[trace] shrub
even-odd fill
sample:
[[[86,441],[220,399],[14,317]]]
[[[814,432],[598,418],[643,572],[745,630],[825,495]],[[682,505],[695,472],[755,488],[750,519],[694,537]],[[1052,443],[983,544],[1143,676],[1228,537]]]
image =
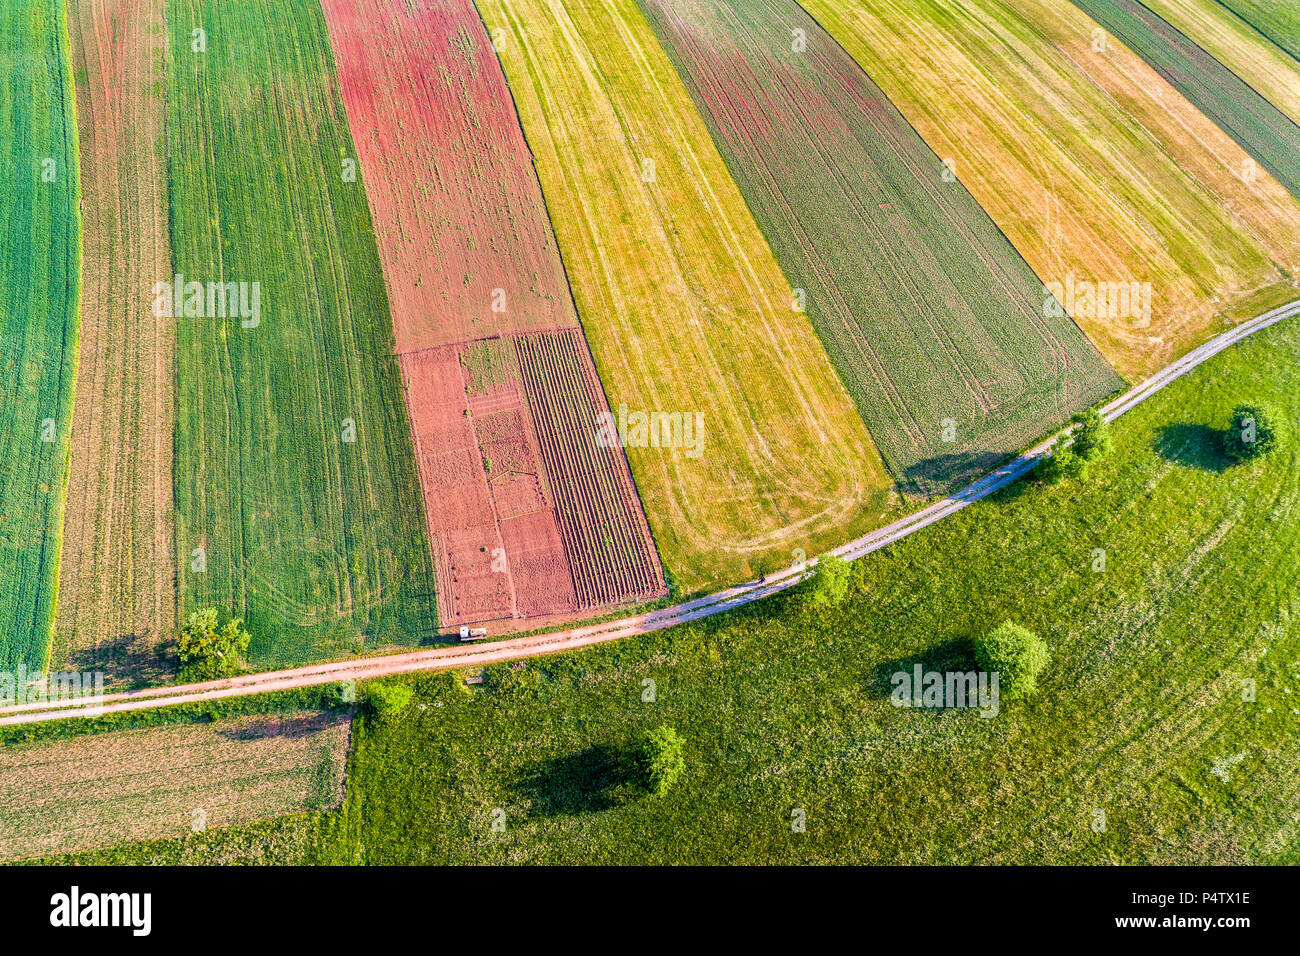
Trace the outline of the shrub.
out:
[[[1109,422],[1095,409],[1089,409],[1077,415],[1073,420],[1077,426],[1073,433],[1073,449],[1084,461],[1094,461],[1102,458],[1109,454],[1113,448]]]
[[[684,741],[673,727],[662,725],[645,734],[633,751],[633,771],[638,783],[648,791],[659,797],[665,796],[685,770]]]
[[[975,658],[984,671],[999,674],[999,695],[1001,699],[1010,700],[1031,695],[1037,691],[1036,679],[1050,661],[1050,651],[1043,641],[1026,629],[1007,620],[975,643]]]
[[[1277,436],[1273,413],[1263,407],[1245,404],[1240,404],[1234,409],[1231,421],[1223,436],[1224,453],[1237,462],[1253,460],[1269,453],[1277,445]]]
[[[248,669],[244,656],[252,639],[241,618],[231,618],[220,626],[217,608],[209,607],[191,613],[182,626],[178,643],[181,679],[185,681],[204,681],[234,676]]]
[[[1063,445],[1058,443],[1038,467],[1038,474],[1041,480],[1050,485],[1056,485],[1068,480],[1081,480],[1086,478],[1088,461],[1076,451],[1074,445]]]
[[[323,685],[321,692],[322,701],[329,707],[333,709],[339,709],[351,706],[356,701],[356,683],[352,680],[347,680],[335,684]]]
[[[411,704],[414,695],[412,689],[405,684],[391,683],[378,683],[370,686],[365,694],[369,712],[381,722],[391,721]]]
[[[833,554],[827,554],[820,557],[811,575],[801,586],[804,602],[813,607],[836,607],[843,603],[848,594],[851,575],[851,568],[848,562]]]

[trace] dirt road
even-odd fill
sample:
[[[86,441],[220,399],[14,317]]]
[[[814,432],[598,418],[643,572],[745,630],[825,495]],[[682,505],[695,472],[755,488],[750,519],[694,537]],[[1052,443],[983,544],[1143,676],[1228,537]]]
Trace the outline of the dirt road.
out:
[[[75,705],[65,701],[0,706],[0,725],[47,721],[126,711],[422,671],[469,667],[563,652],[657,630],[718,614],[779,592],[797,584],[807,569],[795,566],[760,581],[753,581],[670,607],[614,621],[476,645],[444,647],[253,674],[212,682],[142,689],[105,695],[90,704]],[[1009,484],[1032,469],[1059,436],[1052,436],[1032,449],[952,495],[917,512],[835,549],[833,553],[853,561],[916,532]],[[1300,299],[1241,324],[1212,339],[1101,408],[1107,419],[1112,421],[1224,349],[1269,326],[1300,313]]]

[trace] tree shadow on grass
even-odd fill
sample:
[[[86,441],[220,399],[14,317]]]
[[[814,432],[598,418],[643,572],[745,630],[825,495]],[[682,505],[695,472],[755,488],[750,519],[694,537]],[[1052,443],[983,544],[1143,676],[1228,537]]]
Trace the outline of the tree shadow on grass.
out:
[[[951,671],[964,672],[978,669],[974,654],[974,642],[968,638],[962,637],[947,640],[920,653],[880,663],[873,671],[869,688],[872,693],[884,698],[892,697],[894,689],[893,676],[902,671],[912,676],[915,666],[920,665],[922,672],[935,671],[943,673]]]
[[[592,746],[575,753],[532,764],[513,789],[530,801],[532,814],[545,817],[596,813],[626,803],[634,789],[629,768],[630,754],[627,749],[603,744]]]
[[[1214,473],[1221,473],[1231,468],[1234,463],[1223,451],[1223,433],[1206,425],[1181,423],[1162,427],[1153,442],[1153,447],[1160,456],[1171,463]]]

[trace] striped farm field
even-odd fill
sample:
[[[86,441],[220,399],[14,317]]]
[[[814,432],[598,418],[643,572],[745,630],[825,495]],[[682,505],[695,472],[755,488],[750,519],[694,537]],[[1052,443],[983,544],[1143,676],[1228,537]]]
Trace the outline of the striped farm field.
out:
[[[792,291],[679,79],[633,0],[480,0],[478,7],[496,43],[537,169],[576,303],[611,410],[626,417],[676,414],[704,424],[695,444],[637,441],[629,428],[627,456],[662,560],[684,591],[741,580],[766,567],[786,566],[797,548],[811,555],[875,525],[894,503],[882,463],[806,317],[793,309]]]
[[[1116,375],[1070,317],[1053,313],[1032,270],[960,183],[946,180],[941,162],[852,58],[792,0],[642,0],[651,24],[673,58],[790,282],[806,291],[808,313],[902,489],[920,496],[950,490],[1028,445],[1120,386]]]
[[[354,156],[324,17],[317,0],[172,0],[168,4],[172,248],[175,273],[206,294],[199,302],[183,289],[183,301],[203,314],[177,317],[176,551],[180,569],[182,610],[209,605],[245,617],[253,637],[251,660],[261,666],[305,661],[375,646],[419,642],[436,628],[435,588],[412,441],[383,281],[362,179],[344,176],[344,160]]]
[[[472,0],[418,0],[398,6],[376,0],[325,0],[324,7],[340,72],[341,89],[365,177],[392,310],[436,566],[440,619],[444,626],[565,616],[606,606],[662,597],[667,589],[622,449],[572,443],[568,434],[551,426],[555,407],[590,423],[608,409],[593,370],[532,161],[498,59]],[[516,348],[537,360],[524,375]],[[543,343],[566,342],[562,356]]]
[[[210,722],[123,730],[8,746],[0,750],[0,862],[89,850],[132,841],[187,836],[194,832],[278,815],[336,806],[341,802],[349,728],[348,713],[293,712],[282,715],[245,716]]]
[[[562,499],[557,510],[572,569],[578,607],[596,608],[624,601],[629,596],[662,596],[664,580],[623,454],[611,434],[602,442],[599,415],[604,410],[604,398],[580,331],[571,329],[518,337],[515,341],[522,379],[553,490]]]
[[[49,657],[69,446],[69,424],[77,362],[80,231],[78,150],[73,81],[63,0],[5,0],[0,6],[0,224],[0,670],[43,669]]]
[[[339,69],[339,79],[365,179],[389,293],[399,353],[451,344],[500,333],[578,326],[538,182],[501,70],[472,0],[322,0]]]
[[[579,330],[566,329],[417,350],[400,356],[406,382],[438,576],[440,620],[445,627],[493,621],[551,623],[590,609],[664,596],[665,582],[620,448],[593,446],[594,427],[585,442],[575,443],[564,430],[566,412],[585,424],[596,421],[604,402]],[[544,364],[554,351],[539,343],[562,336],[568,342],[566,369],[556,375]]]
[[[1232,11],[1295,58],[1300,61],[1300,7],[1289,0],[1218,0],[1222,5]]]
[[[1219,0],[1144,0],[1148,8],[1207,52],[1252,87],[1294,122],[1300,123],[1300,61],[1233,12]]]
[[[173,668],[159,651],[174,634],[176,615],[172,462],[175,418],[174,377],[175,321],[152,313],[152,283],[171,273],[167,192],[164,1],[160,0],[73,0],[68,7],[78,106],[83,216],[82,309],[79,373],[71,429],[71,456],[52,663],[55,668],[103,670],[110,682],[167,676]]]
[[[1153,69],[1237,142],[1296,198],[1300,199],[1300,127],[1214,57],[1137,0],[1071,0],[1123,44],[1147,61]]]
[[[1114,366],[1131,381],[1143,378],[1231,323],[1296,297],[1296,273],[1300,258],[1300,203],[1262,169],[1252,182],[1241,174],[1251,164],[1247,153],[1133,53],[1114,42],[1103,55],[1092,48],[1096,24],[1066,0],[807,0],[806,6],[876,81],[937,154],[951,161],[956,174],[1045,283],[1150,283],[1150,312],[1074,308],[1073,315]]]

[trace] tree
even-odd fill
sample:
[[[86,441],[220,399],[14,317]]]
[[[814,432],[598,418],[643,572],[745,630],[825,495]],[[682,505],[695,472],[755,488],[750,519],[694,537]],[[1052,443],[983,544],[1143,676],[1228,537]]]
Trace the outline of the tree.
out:
[[[1223,436],[1224,453],[1235,461],[1243,462],[1259,458],[1271,452],[1277,443],[1277,432],[1272,411],[1257,405],[1240,404],[1234,409],[1231,421]]]
[[[1050,651],[1045,643],[1030,631],[1007,620],[975,643],[975,657],[981,668],[991,674],[999,674],[999,697],[1008,700],[1032,695],[1037,690],[1036,679],[1050,661]]]
[[[389,722],[402,712],[411,704],[414,695],[412,689],[404,684],[383,682],[371,685],[367,690],[366,699],[370,712],[381,722]]]
[[[1084,461],[1093,461],[1101,459],[1110,453],[1113,447],[1109,423],[1096,408],[1079,413],[1073,420],[1077,426],[1072,433],[1074,450]]]
[[[1038,470],[1039,477],[1048,484],[1055,485],[1068,480],[1081,480],[1087,477],[1088,461],[1076,451],[1074,445],[1068,445],[1058,442],[1047,457],[1041,463]]]
[[[639,784],[655,795],[663,798],[685,771],[684,741],[673,727],[662,725],[647,732],[634,749],[632,758],[633,770]]]
[[[178,643],[181,678],[187,681],[213,680],[236,675],[248,669],[244,657],[252,639],[241,618],[231,618],[221,625],[217,608],[209,607],[191,613],[182,626]]]
[[[836,607],[843,603],[848,594],[851,572],[851,566],[837,555],[825,554],[819,558],[812,574],[801,586],[802,595],[806,604],[815,607]]]

